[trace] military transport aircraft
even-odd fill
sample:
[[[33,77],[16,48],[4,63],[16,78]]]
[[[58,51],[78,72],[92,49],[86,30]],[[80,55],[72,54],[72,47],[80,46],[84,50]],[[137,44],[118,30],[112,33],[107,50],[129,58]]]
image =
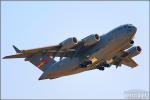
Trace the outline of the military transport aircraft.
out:
[[[13,58],[25,58],[25,61],[29,61],[41,70],[43,71],[43,73],[40,77],[39,80],[46,79],[52,79],[60,77],[74,74],[90,70],[97,69],[102,70],[102,72],[105,68],[109,68],[111,65],[115,65],[117,69],[117,67],[122,65],[123,64],[133,68],[137,66],[137,63],[132,59],[133,57],[138,55],[141,51],[141,47],[139,46],[133,46],[134,43],[133,38],[137,30],[137,28],[131,24],[126,24],[120,26],[101,36],[97,34],[93,34],[86,37],[79,41],[74,37],[69,38],[58,44],[59,45],[45,47],[26,50],[20,50],[14,46],[13,47],[17,53],[17,54],[4,57],[4,59]],[[54,58],[56,57],[60,57],[60,61],[56,61]]]

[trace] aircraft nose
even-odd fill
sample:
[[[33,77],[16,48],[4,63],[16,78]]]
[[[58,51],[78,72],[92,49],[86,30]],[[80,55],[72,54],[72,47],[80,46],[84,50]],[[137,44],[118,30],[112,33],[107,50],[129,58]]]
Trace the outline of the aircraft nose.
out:
[[[130,24],[127,25],[127,30],[128,34],[134,36],[132,35],[136,35],[135,34],[137,30],[137,29],[134,25]]]
[[[129,30],[133,33],[136,33],[137,29],[135,26],[131,25],[127,26],[132,29]]]

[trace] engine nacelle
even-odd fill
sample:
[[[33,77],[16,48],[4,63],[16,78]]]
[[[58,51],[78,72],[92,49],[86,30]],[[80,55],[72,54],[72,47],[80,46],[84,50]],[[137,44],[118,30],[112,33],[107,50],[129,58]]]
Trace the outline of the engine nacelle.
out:
[[[128,56],[132,58],[133,57],[139,54],[140,54],[141,50],[142,50],[140,46],[137,46],[133,47],[128,50],[127,49]]]
[[[97,34],[94,34],[90,35],[86,37],[83,39],[82,38],[82,42],[84,43],[84,46],[89,46],[93,45],[99,41],[100,39],[99,35]]]
[[[61,50],[69,49],[73,47],[77,44],[78,44],[78,40],[74,37],[70,38],[69,38],[60,43],[61,47],[62,45]]]

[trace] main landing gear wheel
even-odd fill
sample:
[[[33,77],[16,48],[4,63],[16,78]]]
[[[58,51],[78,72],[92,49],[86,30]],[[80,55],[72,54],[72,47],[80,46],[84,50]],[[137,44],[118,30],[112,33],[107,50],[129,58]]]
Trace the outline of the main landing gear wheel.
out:
[[[99,67],[98,69],[102,71],[106,68],[103,67]]]
[[[104,64],[104,67],[108,67],[107,68],[111,66],[110,64]]]
[[[80,68],[86,68],[88,66],[84,64],[80,64],[80,66],[79,64]]]
[[[84,62],[79,65],[81,67],[79,68],[84,68],[93,63],[91,62],[93,61],[86,61]]]

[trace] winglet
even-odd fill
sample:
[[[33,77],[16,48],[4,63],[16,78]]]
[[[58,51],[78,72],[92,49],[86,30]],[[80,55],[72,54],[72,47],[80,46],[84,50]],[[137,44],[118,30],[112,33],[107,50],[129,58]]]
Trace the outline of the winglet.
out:
[[[17,53],[21,53],[21,52],[14,44],[13,47]]]

